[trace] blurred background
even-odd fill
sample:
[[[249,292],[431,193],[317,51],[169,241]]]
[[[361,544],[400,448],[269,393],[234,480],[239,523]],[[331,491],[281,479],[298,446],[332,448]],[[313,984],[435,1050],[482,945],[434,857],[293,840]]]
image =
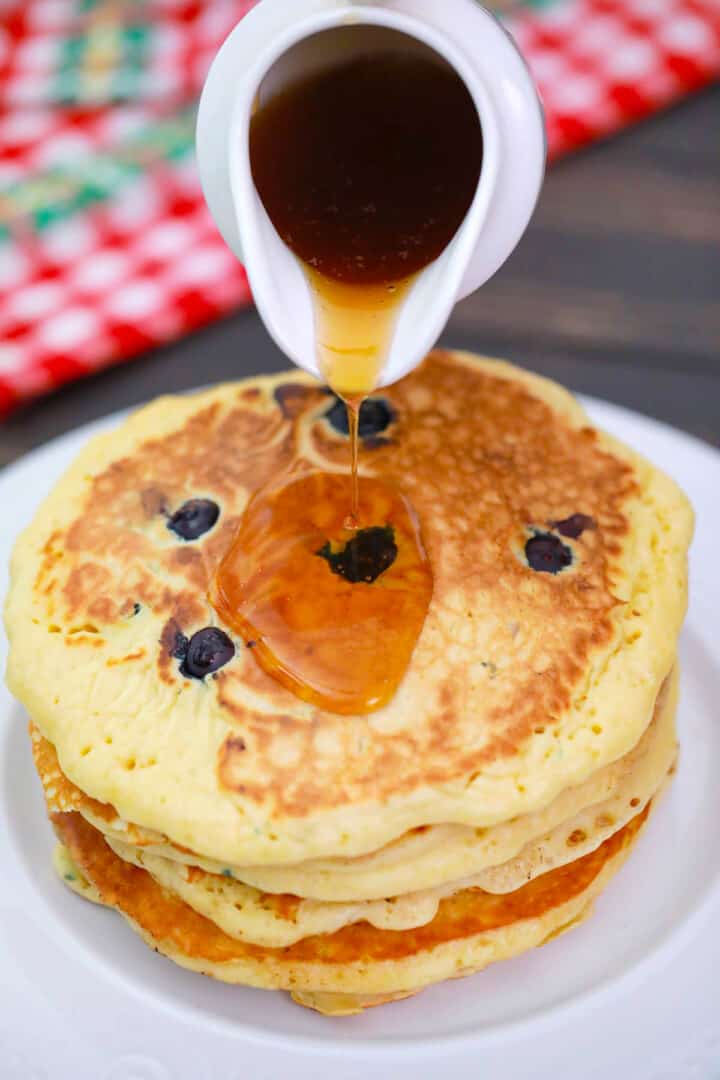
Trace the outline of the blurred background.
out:
[[[195,103],[210,61],[230,29],[253,6],[249,0],[0,0],[0,465],[78,424],[161,393],[288,366],[266,334],[251,303],[245,275],[218,235],[201,197],[193,157]],[[530,0],[496,5],[532,69],[546,108],[550,159],[548,177],[534,221],[514,255],[489,284],[456,308],[443,342],[505,357],[580,390],[638,409],[720,446],[720,0]]]

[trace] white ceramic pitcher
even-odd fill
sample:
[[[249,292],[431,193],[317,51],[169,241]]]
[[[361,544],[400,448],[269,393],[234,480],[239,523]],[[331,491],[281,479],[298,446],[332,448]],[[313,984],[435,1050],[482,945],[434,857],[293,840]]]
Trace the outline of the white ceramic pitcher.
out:
[[[310,289],[297,259],[279,238],[253,185],[248,150],[249,125],[253,109],[302,76],[358,54],[390,47],[435,53],[460,74],[476,104],[483,132],[484,158],[477,193],[464,222],[443,254],[419,274],[401,309],[379,385],[389,385],[410,371],[435,344],[455,303],[478,288],[504,263],[526,228],[541,188],[545,159],[545,138],[542,109],[531,77],[519,52],[496,18],[473,0],[381,0],[359,3],[343,0],[261,0],[229,35],[212,64],[202,93],[197,124],[197,153],[202,186],[209,208],[226,242],[246,267],[258,310],[274,340],[292,361],[319,377]]]

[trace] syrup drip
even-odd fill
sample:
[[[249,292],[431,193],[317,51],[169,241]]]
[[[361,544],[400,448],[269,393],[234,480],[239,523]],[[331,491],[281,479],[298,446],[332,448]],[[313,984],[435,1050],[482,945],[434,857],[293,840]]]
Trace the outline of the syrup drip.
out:
[[[359,527],[359,475],[358,471],[359,459],[359,416],[363,398],[356,399],[350,396],[346,401],[351,452],[351,507],[350,512],[345,522],[346,528],[351,530]]]
[[[257,109],[250,127],[250,160],[256,189],[279,235],[300,260],[312,293],[319,366],[330,386],[347,404],[352,480],[333,474],[311,474],[259,492],[250,502],[237,535],[214,580],[210,597],[222,619],[242,635],[262,669],[303,699],[338,713],[361,714],[380,708],[392,698],[404,674],[422,627],[432,593],[432,575],[412,508],[403,495],[380,480],[358,477],[358,415],[364,397],[378,386],[401,306],[420,271],[441,254],[460,227],[474,197],[482,162],[482,134],[475,104],[459,76],[434,56],[383,51],[366,56],[301,80]]]

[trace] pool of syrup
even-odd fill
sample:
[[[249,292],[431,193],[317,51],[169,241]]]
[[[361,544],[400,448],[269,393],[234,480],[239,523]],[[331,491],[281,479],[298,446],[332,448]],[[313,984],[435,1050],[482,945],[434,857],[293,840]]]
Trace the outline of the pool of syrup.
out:
[[[238,533],[219,568],[210,597],[221,618],[241,635],[262,668],[299,697],[330,711],[343,714],[366,714],[382,707],[393,697],[407,667],[431,599],[433,579],[415,516],[405,496],[377,479],[360,478],[359,522],[355,529],[346,528],[347,477],[336,473],[312,473],[258,492],[248,506]]]

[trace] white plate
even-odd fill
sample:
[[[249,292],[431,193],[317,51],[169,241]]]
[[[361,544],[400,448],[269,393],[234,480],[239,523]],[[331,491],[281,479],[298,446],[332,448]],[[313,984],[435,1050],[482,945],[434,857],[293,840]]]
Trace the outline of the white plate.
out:
[[[5,1080],[41,1080],[72,1075],[73,1080],[260,1080],[286,1076],[315,1077],[325,1068],[343,1078],[443,1076],[450,1069],[453,1077],[568,1077],[660,1080],[720,1077],[719,977],[720,963],[720,634],[720,454],[679,432],[603,402],[587,402],[595,421],[625,439],[673,474],[689,494],[698,512],[698,530],[692,554],[692,604],[682,642],[681,761],[678,777],[628,863],[598,903],[595,916],[581,928],[539,950],[474,977],[433,988],[415,999],[335,1022],[294,1006],[285,995],[228,987],[184,971],[147,949],[115,914],[83,903],[56,882],[50,864],[52,842],[30,756],[23,712],[0,688],[0,1077]],[[118,421],[112,417],[54,441],[0,474],[0,574],[4,574],[12,539],[89,435]]]

